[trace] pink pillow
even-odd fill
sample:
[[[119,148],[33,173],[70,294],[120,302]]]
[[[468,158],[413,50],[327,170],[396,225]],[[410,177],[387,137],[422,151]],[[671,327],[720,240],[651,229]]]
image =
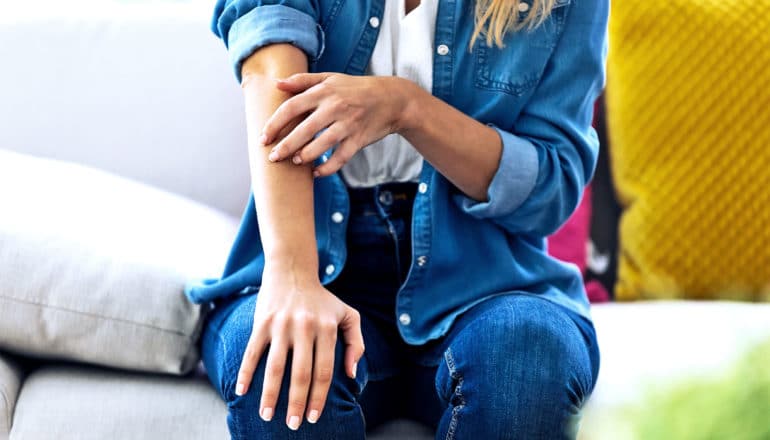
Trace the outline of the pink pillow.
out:
[[[548,244],[549,254],[563,261],[575,264],[580,270],[585,275],[587,260],[587,245],[589,237],[592,208],[591,203],[591,185],[585,189],[581,202],[574,213],[559,230],[548,238]],[[592,281],[586,284],[586,289],[591,303],[609,301],[609,294],[599,282]]]

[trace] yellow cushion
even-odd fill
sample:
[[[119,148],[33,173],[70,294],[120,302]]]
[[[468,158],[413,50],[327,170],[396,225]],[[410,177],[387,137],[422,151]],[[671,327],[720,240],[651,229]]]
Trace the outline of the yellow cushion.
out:
[[[770,0],[624,0],[614,2],[610,24],[610,51],[608,69],[607,108],[613,173],[619,198],[624,208],[620,226],[620,257],[616,297],[622,300],[677,297],[696,298],[767,299],[770,291]]]

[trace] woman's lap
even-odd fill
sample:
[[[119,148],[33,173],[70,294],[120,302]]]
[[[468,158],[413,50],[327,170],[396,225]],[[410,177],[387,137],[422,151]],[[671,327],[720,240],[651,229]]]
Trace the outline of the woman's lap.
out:
[[[350,380],[335,364],[335,375],[325,413],[327,424],[322,417],[317,425],[303,424],[299,432],[293,433],[286,427],[279,412],[269,425],[258,419],[258,385],[244,399],[234,396],[234,385],[242,354],[251,331],[255,294],[224,301],[209,317],[203,336],[203,358],[210,378],[230,408],[229,424],[234,438],[249,438],[258,433],[270,432],[274,438],[327,438],[335,428],[334,438],[362,438],[364,426],[362,410],[369,428],[395,417],[409,417],[438,428],[438,438],[465,438],[471,435],[489,435],[499,438],[572,438],[558,431],[573,423],[583,402],[592,390],[598,370],[598,350],[593,329],[589,322],[546,300],[527,294],[501,295],[481,303],[462,314],[443,338],[418,347],[406,345],[390,327],[383,328],[381,319],[368,319],[364,309],[361,316],[366,350],[356,382]],[[280,401],[285,408],[287,389],[283,389]],[[255,384],[261,383],[261,377],[255,377]]]

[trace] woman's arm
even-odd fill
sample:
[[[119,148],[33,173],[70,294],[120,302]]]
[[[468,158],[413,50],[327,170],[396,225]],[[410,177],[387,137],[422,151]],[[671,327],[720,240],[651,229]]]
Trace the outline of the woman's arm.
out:
[[[354,77],[338,74],[302,74],[277,82],[280,89],[300,94],[283,104],[266,124],[264,141],[273,142],[278,130],[282,130],[295,115],[316,110],[287,137],[277,144],[270,159],[279,162],[291,156],[295,164],[309,163],[334,143],[341,142],[340,146],[331,158],[316,169],[316,176],[330,175],[340,169],[359,149],[391,133],[400,133],[442,174],[468,196],[480,201],[486,201],[488,187],[499,166],[502,148],[502,142],[497,132],[431,95],[411,81],[395,77]],[[329,129],[313,141],[313,135],[328,125]]]
[[[344,363],[348,376],[355,377],[357,363],[364,351],[358,312],[346,305],[321,285],[318,276],[318,258],[314,227],[313,182],[310,166],[295,166],[290,163],[272,164],[267,159],[269,150],[258,141],[262,126],[276,108],[291,95],[275,88],[275,78],[307,70],[306,54],[290,44],[275,44],[260,48],[244,62],[242,70],[253,193],[266,261],[256,305],[252,332],[238,375],[235,393],[240,396],[247,392],[253,379],[254,372],[268,344],[269,349],[260,405],[260,416],[266,420],[272,419],[283,379],[289,349],[292,353],[292,367],[288,409],[285,423],[293,430],[298,429],[305,414],[310,422],[315,422],[322,412],[333,374],[334,356],[338,330],[342,330],[347,346]],[[286,125],[287,132],[302,118],[301,114]]]
[[[307,71],[307,58],[302,51],[287,43],[263,47],[243,63],[241,86],[244,94],[249,157],[253,191],[259,222],[259,227],[266,258],[266,264],[311,280],[317,278],[318,264],[314,225],[312,174],[308,166],[292,166],[288,163],[272,164],[267,159],[269,151],[259,140],[263,125],[274,111],[292,95],[276,88],[276,78]],[[292,120],[286,127],[290,128],[295,125]]]

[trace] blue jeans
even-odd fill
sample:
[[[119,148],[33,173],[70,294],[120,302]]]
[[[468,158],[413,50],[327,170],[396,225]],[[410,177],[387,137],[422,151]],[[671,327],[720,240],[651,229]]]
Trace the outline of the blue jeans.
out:
[[[438,439],[575,439],[581,407],[594,388],[599,366],[599,352],[592,323],[549,301],[525,293],[500,295],[480,304],[461,315],[445,336],[421,346],[409,346],[400,338],[396,324],[395,296],[407,273],[411,259],[410,230],[411,207],[415,189],[413,184],[405,183],[351,191],[351,216],[348,227],[348,259],[342,275],[327,288],[360,312],[366,349],[354,381],[346,376],[342,364],[344,349],[342,338],[338,342],[334,378],[323,414],[316,425],[304,422],[296,433],[285,425],[291,355],[272,423],[259,418],[260,387],[265,370],[266,355],[259,364],[250,393],[239,397],[234,392],[236,376],[252,327],[256,293],[242,294],[219,301],[207,320],[202,339],[202,356],[210,379],[228,405],[228,425],[233,439],[362,439],[366,430],[394,418],[409,417],[434,428]]]

